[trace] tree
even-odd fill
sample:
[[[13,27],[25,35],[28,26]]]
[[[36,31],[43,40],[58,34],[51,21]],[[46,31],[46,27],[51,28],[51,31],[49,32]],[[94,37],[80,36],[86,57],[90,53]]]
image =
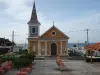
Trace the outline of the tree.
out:
[[[9,39],[1,38],[0,39],[0,46],[6,46],[4,45],[8,46],[17,45],[15,43],[10,41]]]

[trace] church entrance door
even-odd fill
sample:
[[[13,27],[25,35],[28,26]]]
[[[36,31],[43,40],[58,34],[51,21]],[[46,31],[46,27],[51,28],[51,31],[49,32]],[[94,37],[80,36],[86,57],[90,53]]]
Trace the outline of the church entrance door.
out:
[[[52,43],[51,46],[51,55],[57,55],[57,45],[54,43]]]

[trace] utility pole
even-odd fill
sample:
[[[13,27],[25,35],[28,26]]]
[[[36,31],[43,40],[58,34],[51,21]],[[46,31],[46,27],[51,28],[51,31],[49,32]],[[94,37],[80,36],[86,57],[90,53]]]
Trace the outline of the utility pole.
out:
[[[86,29],[87,39],[87,47],[89,44],[89,36],[88,35],[89,29]]]
[[[12,52],[14,48],[14,38],[15,34],[14,36],[14,31],[12,31]]]

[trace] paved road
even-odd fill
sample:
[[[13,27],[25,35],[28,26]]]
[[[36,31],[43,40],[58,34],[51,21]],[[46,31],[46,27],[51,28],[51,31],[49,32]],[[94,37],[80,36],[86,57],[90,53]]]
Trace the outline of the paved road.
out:
[[[47,60],[35,60],[36,64],[36,68],[32,70],[31,74],[29,75],[100,75],[100,61],[99,63],[95,63],[97,62],[90,64],[92,63],[86,63],[85,61],[81,60],[63,60],[67,68],[71,70],[72,71],[63,71],[63,72],[56,70],[57,68],[56,62],[53,58],[53,60],[49,60],[45,59]],[[9,72],[4,75],[16,75],[16,72],[18,71],[9,71]]]
[[[64,71],[62,72],[55,69],[57,68],[56,61],[54,60],[38,60],[36,61],[37,65],[36,63],[36,68],[33,70],[32,71],[31,75],[100,75],[100,64],[99,66],[100,63],[95,63],[93,64],[89,63],[85,63],[87,62],[80,60],[82,61],[69,60],[65,60],[64,62],[67,68],[71,70],[72,71]]]
[[[58,71],[54,70],[57,68],[55,60],[37,60],[36,63],[36,68],[33,70],[31,75],[50,75],[54,74],[55,75],[59,75],[60,73],[60,71]]]

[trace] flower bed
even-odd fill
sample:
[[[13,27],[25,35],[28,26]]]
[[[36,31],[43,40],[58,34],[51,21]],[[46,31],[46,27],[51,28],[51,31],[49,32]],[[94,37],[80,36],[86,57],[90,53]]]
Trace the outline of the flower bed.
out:
[[[3,62],[0,67],[0,75],[4,75],[4,73],[12,69],[12,62],[10,61],[5,61],[7,62]]]
[[[30,75],[31,72],[35,65],[35,63],[31,64],[30,64],[26,67],[20,68],[18,72],[17,71],[17,75]]]
[[[32,65],[33,67],[32,62],[34,62],[34,57],[35,57],[33,53],[29,53],[25,52],[23,53],[9,53],[2,55],[0,55],[0,63],[2,63],[7,62],[9,63],[8,64],[4,66],[4,67],[0,69],[0,73],[2,73],[2,74],[0,74],[1,75],[3,74],[4,73],[3,72],[11,70],[11,68],[19,70],[22,68],[28,68],[32,69]],[[30,70],[28,69],[24,70],[26,71]],[[8,62],[8,61],[9,61],[10,62]]]

